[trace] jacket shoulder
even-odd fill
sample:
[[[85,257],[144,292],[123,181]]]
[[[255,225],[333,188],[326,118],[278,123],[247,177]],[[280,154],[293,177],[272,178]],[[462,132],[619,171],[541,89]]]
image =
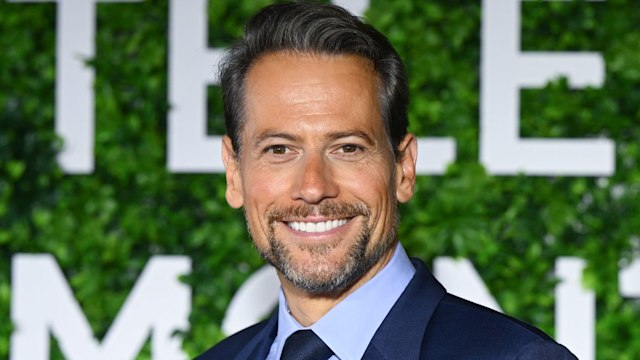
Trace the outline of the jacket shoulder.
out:
[[[234,357],[242,351],[250,341],[256,338],[264,329],[267,326],[268,320],[266,320],[249,327],[234,334],[221,341],[196,358],[195,360],[229,359]]]
[[[509,316],[447,293],[439,304],[429,324],[423,345],[423,349],[428,352],[438,349],[439,354],[435,358],[465,358],[472,354],[481,359],[569,359],[577,359],[566,348],[556,342],[544,332],[526,323]]]

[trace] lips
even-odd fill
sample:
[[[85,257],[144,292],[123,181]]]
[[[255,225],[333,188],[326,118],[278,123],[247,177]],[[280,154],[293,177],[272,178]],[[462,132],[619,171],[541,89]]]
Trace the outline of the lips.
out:
[[[317,233],[326,232],[334,229],[344,225],[348,222],[348,219],[336,219],[332,220],[318,222],[308,222],[298,221],[286,222],[287,226],[297,231],[309,233]]]

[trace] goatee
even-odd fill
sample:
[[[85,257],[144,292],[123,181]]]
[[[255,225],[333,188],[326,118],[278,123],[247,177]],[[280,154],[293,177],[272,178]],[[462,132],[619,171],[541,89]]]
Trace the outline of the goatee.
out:
[[[364,204],[353,204],[332,201],[314,205],[303,205],[282,209],[276,209],[269,211],[266,215],[269,226],[269,231],[267,235],[268,247],[258,249],[261,256],[272,265],[291,283],[296,287],[312,295],[336,296],[342,293],[359,279],[386,254],[392,249],[396,241],[396,232],[398,221],[398,216],[397,206],[391,206],[394,211],[391,227],[376,244],[370,249],[372,231],[369,224],[371,212]],[[275,226],[284,219],[302,218],[311,215],[335,219],[347,219],[361,222],[354,240],[344,239],[339,239],[331,243],[302,245],[295,245],[287,244],[276,236]],[[292,255],[288,246],[296,246],[302,251],[307,253],[312,260],[311,264],[300,264]],[[340,243],[348,240],[351,244],[339,261],[332,262],[330,258],[331,253]]]

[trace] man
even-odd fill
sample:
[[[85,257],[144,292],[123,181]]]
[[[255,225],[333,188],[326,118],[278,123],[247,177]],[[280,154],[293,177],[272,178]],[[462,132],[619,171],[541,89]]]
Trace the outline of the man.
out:
[[[206,352],[199,359],[575,359],[571,353],[542,332],[526,324],[449,294],[433,277],[422,262],[409,259],[397,238],[398,203],[410,200],[414,190],[417,148],[415,135],[407,133],[408,88],[402,61],[384,36],[343,9],[329,5],[296,3],[267,6],[248,22],[243,40],[230,49],[221,65],[221,82],[228,135],[223,139],[223,160],[226,168],[227,200],[232,207],[243,207],[251,235],[260,254],[276,268],[281,284],[279,310],[270,319],[237,333]]]

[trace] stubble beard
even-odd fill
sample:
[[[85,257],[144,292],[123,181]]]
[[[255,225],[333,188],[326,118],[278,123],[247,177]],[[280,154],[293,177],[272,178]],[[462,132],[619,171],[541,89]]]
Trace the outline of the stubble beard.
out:
[[[395,203],[392,207],[392,222],[390,228],[372,248],[368,249],[371,241],[372,231],[369,225],[370,211],[364,204],[355,204],[328,202],[317,205],[305,205],[283,209],[272,210],[266,215],[270,226],[267,236],[268,246],[258,248],[260,255],[273,266],[295,287],[312,295],[337,296],[346,290],[364,275],[390,251],[395,244],[399,214]],[[311,261],[303,264],[295,259],[286,243],[275,235],[275,224],[282,219],[297,217],[304,217],[310,214],[314,214],[334,218],[350,218],[353,222],[355,217],[360,217],[361,225],[355,238],[346,253],[337,261],[331,261],[332,252],[340,243],[349,239],[337,239],[334,243],[327,244],[291,245],[308,254]]]

